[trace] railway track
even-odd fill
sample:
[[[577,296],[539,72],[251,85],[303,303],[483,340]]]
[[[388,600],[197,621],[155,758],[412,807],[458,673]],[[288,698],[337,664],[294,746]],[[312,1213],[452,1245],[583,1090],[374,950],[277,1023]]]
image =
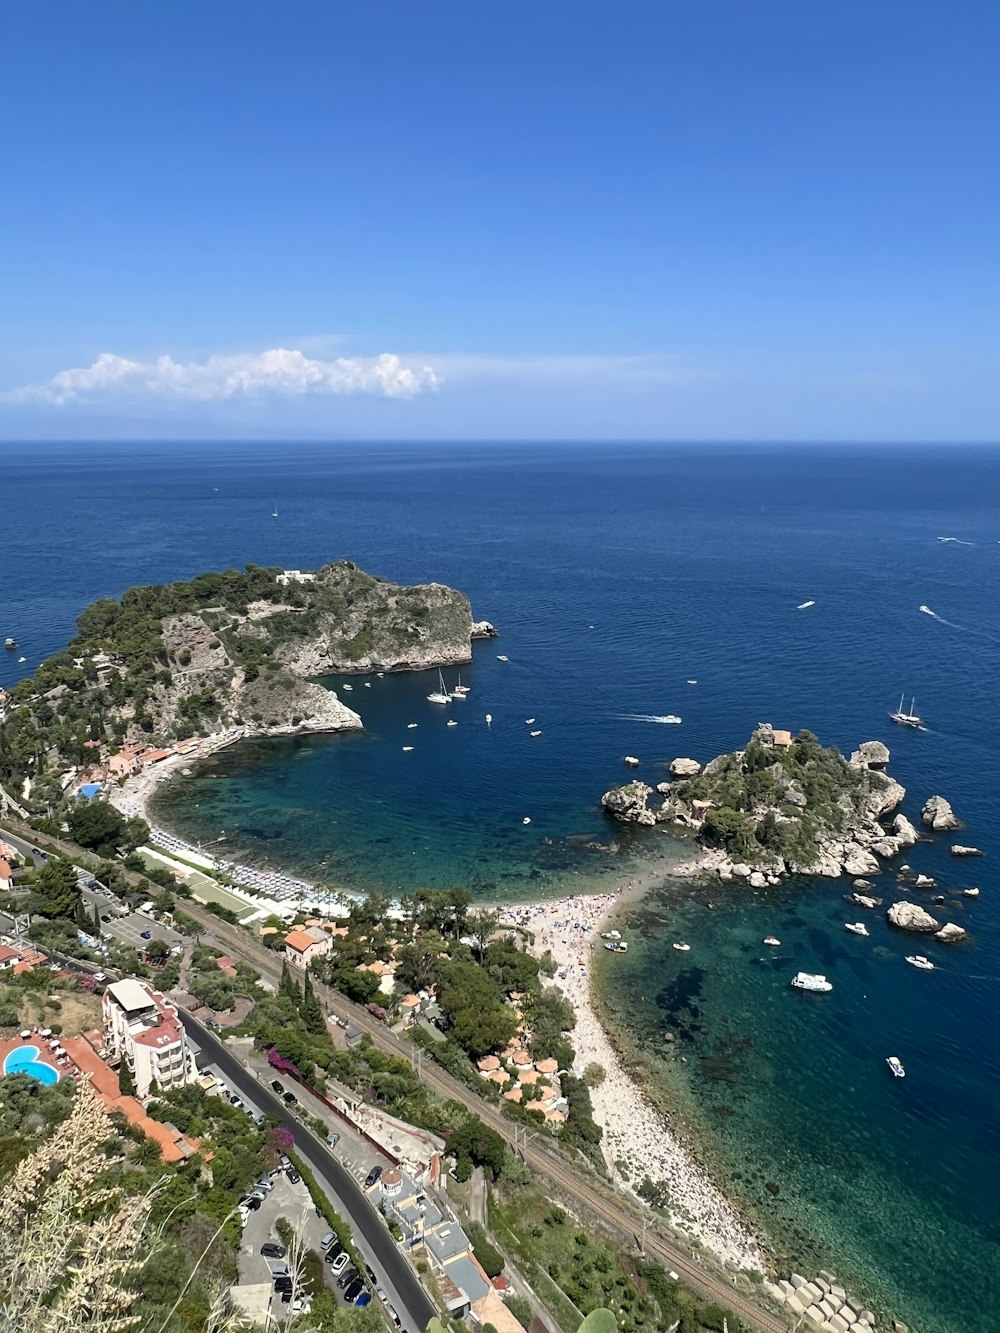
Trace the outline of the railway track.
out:
[[[459,1101],[512,1145],[527,1165],[553,1182],[569,1202],[597,1216],[605,1226],[629,1244],[639,1245],[644,1253],[680,1275],[697,1295],[724,1305],[762,1333],[788,1333],[788,1325],[658,1234],[648,1223],[650,1214],[642,1215],[627,1196],[610,1197],[589,1180],[584,1170],[531,1142],[532,1131],[519,1135],[519,1127],[434,1063],[416,1047],[393,1034],[364,1009],[324,983],[314,980],[315,994],[329,1008],[345,1017],[371,1037],[379,1048],[419,1066],[420,1079],[445,1098]],[[233,955],[251,963],[274,982],[281,974],[281,956],[257,944],[243,929],[226,924],[207,910],[185,900],[183,908]]]

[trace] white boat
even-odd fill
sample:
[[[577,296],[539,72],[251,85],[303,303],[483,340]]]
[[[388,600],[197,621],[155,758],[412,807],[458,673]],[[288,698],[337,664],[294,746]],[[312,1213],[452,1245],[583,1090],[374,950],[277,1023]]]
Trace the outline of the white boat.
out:
[[[412,752],[414,748],[413,746],[402,746],[403,752]]]
[[[886,1061],[893,1075],[898,1078],[905,1078],[905,1070],[899,1058],[895,1056],[889,1056]]]
[[[521,820],[523,825],[530,825],[531,821],[530,817],[525,817]]]
[[[25,663],[27,659],[23,656],[22,656],[18,658],[18,663]]]
[[[922,955],[912,955],[906,956],[905,961],[909,964],[920,970],[934,970],[934,965],[929,959]]]
[[[671,724],[678,725],[682,723],[682,717],[671,714],[669,715],[665,715],[662,720],[666,724]]]
[[[438,704],[448,704],[451,700],[451,696],[446,691],[441,670],[439,668],[439,689],[427,695],[428,701]]]
[[[806,609],[815,605],[815,600],[808,600],[798,605],[796,609],[803,610],[801,609]]]
[[[963,895],[969,897],[978,897],[980,893],[980,889],[977,887],[970,887],[962,890]]]
[[[531,726],[535,723],[536,719],[533,717],[529,719],[525,719],[525,725]]]
[[[540,730],[533,730],[528,734],[533,738],[540,736],[543,732]]]
[[[833,990],[833,986],[823,974],[811,974],[804,972],[798,972],[790,983],[792,987],[814,992],[828,992]]]
[[[615,953],[617,952],[624,953],[628,952],[628,944],[622,941],[608,940],[604,944],[605,950]]]
[[[490,726],[492,722],[492,714],[488,713],[485,715],[485,719],[487,726]]]
[[[407,724],[407,729],[416,729],[419,725],[415,723],[409,723],[411,724]]]
[[[780,940],[776,937],[772,935],[769,935],[764,938],[763,943],[764,945],[772,947],[780,947]]]
[[[452,692],[453,697],[464,699],[469,693],[471,688],[462,684],[461,677],[461,673],[458,674],[458,683],[454,688]]]
[[[17,641],[12,637],[9,636],[5,638],[5,649],[12,650],[17,647]]]
[[[279,516],[276,504],[274,504],[272,511],[272,517],[276,518]]]
[[[696,685],[698,682],[696,678],[687,679],[687,685]]]
[[[690,945],[687,943],[682,941],[680,942],[674,942],[672,946],[677,951],[685,952],[690,951]]]
[[[621,936],[620,932],[616,930],[601,933],[601,938],[605,940],[619,940]]]
[[[846,930],[854,934],[867,937],[870,933],[864,923],[858,922],[848,922],[844,924]]]
[[[458,724],[456,720],[450,719],[446,724],[447,727],[457,727]]]
[[[367,688],[372,688],[371,683],[372,682],[364,682],[364,687]]]
[[[378,678],[383,678],[385,673],[382,671],[378,671],[376,674]]]
[[[635,767],[640,765],[640,759],[634,756],[626,755],[624,758],[624,763],[628,766]]]
[[[353,686],[349,684],[343,684],[342,689],[349,692],[353,690]]]
[[[898,709],[889,714],[891,720],[901,725],[916,729],[924,729],[923,722],[919,715],[915,711],[915,698],[911,697],[910,711],[904,712],[904,695],[901,695],[900,703]]]
[[[510,658],[506,655],[497,655],[497,660],[503,662],[508,662]]]

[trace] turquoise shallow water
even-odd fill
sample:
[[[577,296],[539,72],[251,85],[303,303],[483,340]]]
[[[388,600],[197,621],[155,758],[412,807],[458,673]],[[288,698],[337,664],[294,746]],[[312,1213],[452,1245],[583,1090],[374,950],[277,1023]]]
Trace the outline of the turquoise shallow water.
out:
[[[671,839],[626,838],[599,813],[600,793],[625,777],[624,754],[639,755],[645,779],[657,782],[678,753],[703,760],[741,744],[758,721],[811,729],[846,751],[867,737],[888,742],[911,819],[934,791],[950,797],[983,861],[954,862],[940,844],[916,849],[910,861],[937,874],[948,898],[941,915],[967,925],[971,936],[926,977],[899,960],[914,945],[874,917],[869,941],[846,935],[842,885],[787,886],[764,901],[745,892],[715,893],[716,912],[685,890],[671,889],[669,928],[643,923],[606,986],[619,1025],[654,1060],[666,1025],[683,1032],[676,1064],[652,1064],[656,1077],[699,1126],[718,1167],[786,1249],[815,1255],[926,1333],[983,1333],[998,1326],[1000,1152],[996,1039],[1000,969],[995,793],[1000,785],[1000,592],[1000,450],[573,446],[111,446],[3,448],[8,508],[0,631],[18,638],[18,654],[0,654],[0,683],[8,683],[64,643],[82,606],[132,585],[250,561],[304,568],[344,556],[392,579],[450,582],[503,631],[462,675],[474,689],[451,730],[425,699],[432,679],[400,676],[349,693],[368,723],[365,735],[256,745],[228,752],[163,799],[177,828],[250,854],[357,886],[469,883],[481,897],[535,896],[630,875],[650,844],[669,854]],[[918,735],[893,728],[886,716],[904,690],[914,693],[931,729]],[[798,967],[828,971],[837,987],[829,997],[793,994],[786,981]],[[79,513],[102,537],[79,559]],[[893,1052],[905,1060],[907,1079],[891,1081],[883,1062]],[[972,878],[984,891],[974,904],[951,891]],[[773,928],[785,944],[777,959],[758,943]],[[678,729],[643,720],[674,711],[685,719]],[[669,948],[676,931],[693,944],[688,956]],[[524,721],[534,715],[544,735],[531,742]]]

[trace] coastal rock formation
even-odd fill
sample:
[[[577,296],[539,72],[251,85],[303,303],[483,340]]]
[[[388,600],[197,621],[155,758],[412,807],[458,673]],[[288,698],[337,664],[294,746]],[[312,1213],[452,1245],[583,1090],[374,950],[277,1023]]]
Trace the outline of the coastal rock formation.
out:
[[[924,805],[921,812],[921,817],[924,824],[936,831],[946,831],[960,828],[961,824],[955,815],[949,802],[943,796],[936,795],[929,798]]]
[[[966,938],[967,932],[961,927],[952,923],[946,923],[942,928],[935,933],[935,938],[943,942],[956,942]]]
[[[606,812],[622,822],[628,822],[651,826],[656,823],[656,815],[648,807],[647,802],[652,793],[652,788],[642,781],[637,780],[608,791],[602,796],[602,805]]]
[[[82,775],[109,784],[178,744],[208,737],[227,739],[361,728],[361,717],[313,678],[334,672],[417,669],[470,661],[473,621],[467,597],[438,583],[407,588],[367,574],[346,560],[310,572],[249,566],[243,571],[202,574],[189,582],[129,589],[120,599],[95,602],[78,617],[77,634],[66,651],[44,661],[34,676],[17,684],[12,707],[5,717],[0,755],[0,781],[20,787],[30,761],[33,780],[53,779],[42,808],[51,806],[61,790],[72,796]]]
[[[473,622],[471,629],[471,637],[473,640],[494,638],[499,636],[499,632],[492,623],[486,620]]]
[[[939,923],[927,912],[917,904],[906,901],[895,902],[888,910],[887,915],[890,924],[904,930],[932,932],[938,929]]]
[[[715,850],[714,868],[721,879],[749,879],[752,874],[764,875],[765,883],[787,873],[832,877],[878,874],[882,868],[878,856],[891,857],[918,839],[915,828],[900,814],[888,830],[879,821],[893,812],[905,796],[905,789],[883,771],[890,752],[881,742],[864,742],[848,763],[836,749],[822,746],[813,734],[804,730],[795,735],[764,722],[755,729],[745,749],[711,759],[702,769],[693,759],[677,758],[671,762],[672,783],[656,788],[665,799],[652,813],[631,783],[626,798],[608,792],[603,800],[606,811],[616,817],[637,823],[672,822],[696,829],[702,845]]]
[[[982,851],[976,847],[954,844],[949,849],[951,855],[957,857],[979,857],[983,855]]]
[[[869,910],[877,908],[882,903],[882,899],[856,892],[847,895],[848,900]]]

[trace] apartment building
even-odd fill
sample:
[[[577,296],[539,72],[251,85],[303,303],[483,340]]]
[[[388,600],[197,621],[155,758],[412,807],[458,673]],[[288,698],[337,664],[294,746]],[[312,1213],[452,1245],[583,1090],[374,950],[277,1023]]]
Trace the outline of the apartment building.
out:
[[[109,1063],[118,1064],[123,1060],[133,1076],[136,1097],[141,1100],[149,1096],[152,1085],[163,1091],[192,1081],[198,1075],[194,1057],[174,1004],[144,982],[130,978],[108,985],[102,1000],[106,1051]]]

